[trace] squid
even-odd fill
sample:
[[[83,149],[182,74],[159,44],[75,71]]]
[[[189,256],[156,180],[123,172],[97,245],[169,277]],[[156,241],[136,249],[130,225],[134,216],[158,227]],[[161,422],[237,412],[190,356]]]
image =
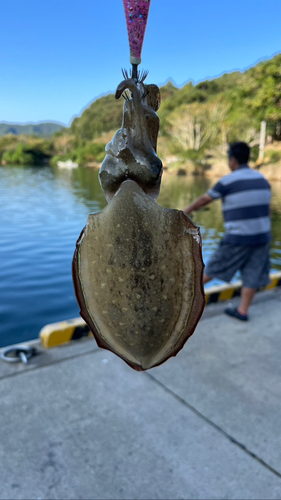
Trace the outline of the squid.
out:
[[[204,309],[203,269],[202,250],[200,231],[182,211],[163,208],[156,203],[160,190],[163,166],[157,154],[157,142],[159,130],[159,119],[157,112],[160,105],[160,89],[155,85],[145,85],[146,73],[131,79],[125,71],[123,81],[118,85],[115,96],[118,100],[122,95],[125,99],[122,126],[105,149],[106,155],[99,172],[99,179],[108,204],[101,212],[89,215],[86,225],[77,241],[73,261],[73,281],[81,316],[89,326],[99,347],[110,350],[125,361],[133,370],[142,371],[158,366],[179,352],[194,331]]]

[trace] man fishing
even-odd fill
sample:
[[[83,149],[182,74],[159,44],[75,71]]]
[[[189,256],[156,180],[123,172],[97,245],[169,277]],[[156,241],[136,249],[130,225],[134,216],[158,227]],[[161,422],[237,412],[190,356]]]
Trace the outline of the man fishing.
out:
[[[228,163],[231,173],[223,177],[209,190],[183,210],[186,215],[203,207],[221,197],[225,228],[225,235],[206,266],[204,276],[204,284],[215,278],[229,282],[237,271],[240,271],[242,279],[241,302],[237,308],[227,307],[224,312],[230,316],[243,321],[248,321],[248,310],[257,289],[267,285],[270,281],[269,277],[270,263],[269,256],[271,236],[270,225],[270,204],[271,194],[270,185],[261,173],[252,169],[248,165],[250,150],[249,146],[243,142],[235,142],[228,148]]]

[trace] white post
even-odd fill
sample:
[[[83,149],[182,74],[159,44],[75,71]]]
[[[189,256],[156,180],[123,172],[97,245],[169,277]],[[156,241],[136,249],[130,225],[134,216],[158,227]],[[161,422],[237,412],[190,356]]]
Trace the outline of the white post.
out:
[[[262,121],[261,123],[260,134],[259,154],[259,156],[258,160],[259,164],[262,164],[264,159],[264,152],[266,133],[266,121]]]

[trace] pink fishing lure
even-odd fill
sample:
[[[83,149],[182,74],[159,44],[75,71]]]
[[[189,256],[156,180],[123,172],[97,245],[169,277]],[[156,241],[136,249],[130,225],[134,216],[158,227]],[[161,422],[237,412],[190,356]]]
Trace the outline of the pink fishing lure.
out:
[[[126,18],[127,28],[129,41],[130,51],[130,62],[133,64],[140,64],[141,60],[141,54],[143,43],[147,22],[150,5],[150,0],[123,0],[124,9]]]

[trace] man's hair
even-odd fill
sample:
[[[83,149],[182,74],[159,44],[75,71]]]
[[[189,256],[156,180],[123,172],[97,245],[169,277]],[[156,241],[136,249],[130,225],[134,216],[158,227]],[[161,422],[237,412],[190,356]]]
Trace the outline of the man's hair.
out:
[[[229,157],[233,157],[237,160],[239,164],[245,164],[248,162],[250,155],[250,147],[244,142],[235,142],[229,145],[228,154]]]

